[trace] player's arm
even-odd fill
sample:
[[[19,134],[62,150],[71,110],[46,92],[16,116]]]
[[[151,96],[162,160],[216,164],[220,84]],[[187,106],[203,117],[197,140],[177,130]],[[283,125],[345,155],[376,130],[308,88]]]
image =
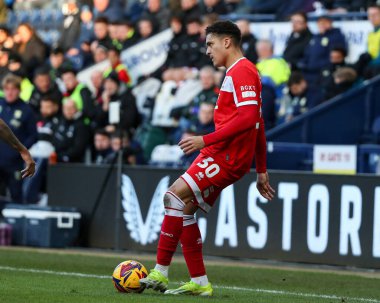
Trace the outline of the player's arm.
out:
[[[223,128],[220,128],[214,132],[202,137],[198,136],[186,138],[179,143],[180,146],[185,153],[190,153],[207,146],[215,144],[222,141],[227,141],[244,132],[257,127],[260,120],[260,103],[261,85],[257,73],[248,68],[239,68],[239,72],[232,76],[226,76],[226,88],[232,91],[234,100],[237,107],[237,115],[224,125]]]
[[[8,144],[19,152],[26,165],[25,169],[21,171],[23,177],[33,176],[33,175],[35,171],[35,163],[27,148],[20,142],[11,130],[7,125],[1,118],[0,121],[0,138]]]
[[[267,171],[266,162],[266,145],[265,128],[263,119],[261,119],[256,141],[255,155],[257,178],[256,186],[261,195],[266,199],[271,200],[274,196],[275,191],[269,183],[269,176]]]
[[[259,115],[258,104],[254,105],[247,105],[238,107],[238,114],[232,119],[222,128],[214,132],[204,136],[194,136],[186,138],[180,141],[179,144],[185,154],[189,154],[206,146],[231,139],[237,135],[250,129],[255,128],[259,120]]]

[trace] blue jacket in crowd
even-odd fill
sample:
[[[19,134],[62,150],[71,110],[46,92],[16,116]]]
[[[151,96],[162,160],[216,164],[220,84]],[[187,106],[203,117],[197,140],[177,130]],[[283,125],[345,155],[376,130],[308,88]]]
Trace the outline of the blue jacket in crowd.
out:
[[[318,77],[320,70],[325,67],[329,65],[330,61],[330,51],[335,47],[342,47],[347,49],[347,46],[345,38],[340,29],[336,28],[332,28],[323,34],[317,34],[313,36],[305,50],[303,59],[299,63],[297,67],[303,71],[305,75],[307,82],[311,84],[314,84]]]
[[[18,139],[29,149],[37,140],[38,135],[36,125],[36,118],[30,106],[20,99],[12,103],[7,103],[4,98],[0,98],[0,116],[10,128]],[[2,141],[0,141],[0,167],[6,170],[16,170],[23,166],[23,162],[18,151],[17,151]]]

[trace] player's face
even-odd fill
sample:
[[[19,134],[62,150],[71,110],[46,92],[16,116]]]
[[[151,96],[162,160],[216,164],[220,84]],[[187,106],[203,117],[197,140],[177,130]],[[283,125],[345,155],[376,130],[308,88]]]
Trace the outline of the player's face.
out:
[[[225,37],[220,37],[216,35],[212,34],[208,34],[206,37],[206,44],[207,48],[206,53],[210,58],[213,62],[214,66],[219,67],[225,66],[226,58]]]

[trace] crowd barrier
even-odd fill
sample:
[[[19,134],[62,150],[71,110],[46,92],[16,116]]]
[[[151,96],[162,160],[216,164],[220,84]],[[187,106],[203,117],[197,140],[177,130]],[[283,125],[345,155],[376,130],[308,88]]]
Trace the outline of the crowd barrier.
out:
[[[257,192],[254,172],[250,173],[233,185],[224,190],[215,206],[207,216],[201,211],[197,217],[204,243],[204,252],[208,255],[274,260],[371,268],[380,268],[380,186],[376,177],[365,175],[348,176],[272,171],[270,175],[271,183],[276,191],[276,197],[270,202],[262,198]],[[49,167],[48,187],[49,205],[76,206],[83,215],[80,245],[97,248],[114,248],[125,249],[141,252],[155,252],[163,214],[162,197],[167,188],[183,171],[175,169],[155,169],[147,167],[123,167],[121,188],[117,188],[117,168],[112,168],[108,182],[104,182],[109,166],[96,166],[60,164]],[[121,189],[121,201],[117,201],[117,193]],[[93,208],[98,200],[98,207]]]

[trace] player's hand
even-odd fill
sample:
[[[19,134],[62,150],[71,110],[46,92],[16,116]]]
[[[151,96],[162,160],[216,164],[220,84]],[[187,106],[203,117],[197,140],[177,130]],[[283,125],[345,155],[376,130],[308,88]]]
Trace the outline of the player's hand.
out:
[[[35,167],[36,165],[33,159],[28,150],[23,150],[25,151],[21,151],[20,154],[25,163],[26,167],[21,171],[21,174],[22,178],[31,177],[34,175],[35,171]]]
[[[192,137],[188,137],[181,140],[178,144],[185,154],[190,154],[198,150],[202,149],[205,145],[204,141],[202,136],[190,136]]]
[[[257,181],[256,186],[261,195],[265,198],[269,200],[272,200],[274,196],[275,192],[275,190],[270,186],[269,181],[269,176],[267,172],[263,173],[258,173],[257,176]]]

